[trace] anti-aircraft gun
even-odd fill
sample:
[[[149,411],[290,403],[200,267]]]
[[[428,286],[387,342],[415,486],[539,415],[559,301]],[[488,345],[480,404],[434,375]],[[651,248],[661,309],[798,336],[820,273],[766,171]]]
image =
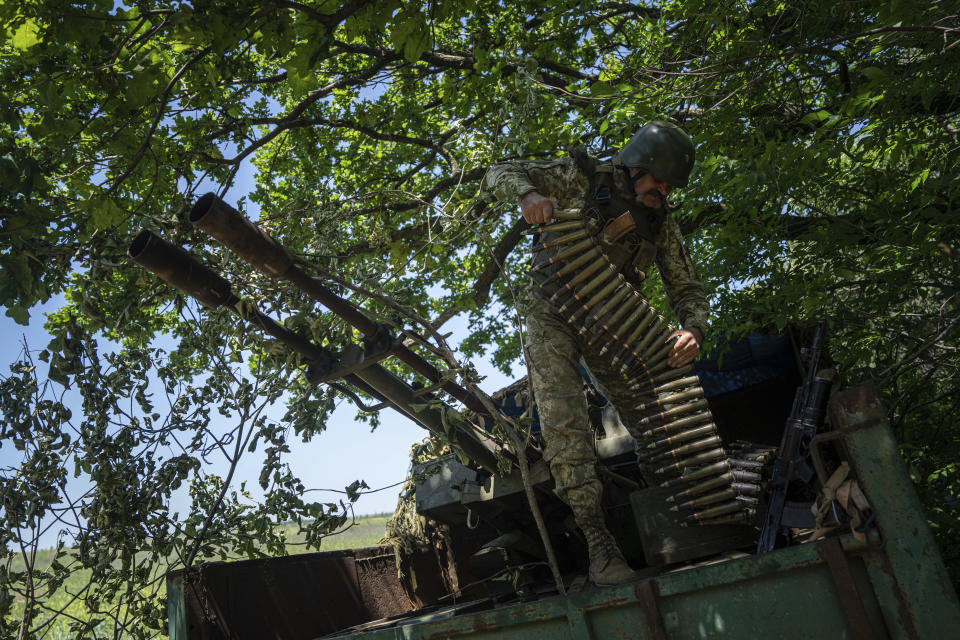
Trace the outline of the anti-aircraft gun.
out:
[[[397,336],[305,272],[282,246],[211,193],[195,204],[189,219],[261,272],[299,288],[357,329],[364,339],[335,353],[286,328],[234,293],[228,281],[148,230],[138,235],[128,251],[134,261],[209,307],[229,309],[304,357],[308,382],[333,384],[350,396],[357,389],[451,442],[469,461],[454,455],[433,462],[416,487],[416,511],[432,523],[430,543],[403,560],[381,547],[190,567],[167,576],[171,638],[455,637],[469,632],[479,637],[690,638],[721,633],[806,638],[848,630],[850,637],[937,637],[960,622],[960,609],[911,490],[872,386],[835,393],[828,410],[831,431],[803,439],[815,474],[802,493],[778,497],[777,529],[791,530],[795,544],[761,557],[753,556],[781,426],[790,415],[790,399],[800,378],[790,339],[756,337],[727,353],[725,363],[700,362],[695,383],[690,370],[669,373],[655,369],[637,388],[650,412],[641,429],[627,429],[586,373],[584,386],[595,427],[608,525],[629,559],[648,579],[618,587],[596,590],[585,582],[586,552],[567,508],[552,493],[552,480],[535,444],[525,443],[510,431],[513,417],[535,415],[522,381],[490,396],[457,383],[403,342],[411,338],[429,347],[420,336]],[[601,319],[636,317],[638,325],[660,327],[651,310],[622,308],[596,294]],[[386,358],[395,358],[430,382],[418,389],[381,366]],[[658,356],[660,328],[637,340],[636,356]],[[782,618],[743,614],[746,602],[781,612]],[[884,540],[901,540],[907,531],[915,532],[908,549],[891,548]],[[837,506],[843,490],[862,499]],[[919,553],[928,566],[921,574],[913,566]],[[621,350],[625,369],[629,370],[630,353]]]

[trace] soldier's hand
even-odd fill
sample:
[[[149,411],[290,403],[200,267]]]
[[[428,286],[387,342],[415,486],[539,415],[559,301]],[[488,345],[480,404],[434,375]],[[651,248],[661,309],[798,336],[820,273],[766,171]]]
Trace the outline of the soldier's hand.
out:
[[[699,353],[700,347],[703,337],[698,330],[682,329],[672,333],[664,342],[667,342],[675,338],[676,340],[668,356],[668,365],[675,368],[682,366],[692,361]]]
[[[530,224],[542,224],[550,222],[553,216],[554,207],[552,201],[536,191],[531,191],[522,198],[520,205],[522,214],[525,220]]]

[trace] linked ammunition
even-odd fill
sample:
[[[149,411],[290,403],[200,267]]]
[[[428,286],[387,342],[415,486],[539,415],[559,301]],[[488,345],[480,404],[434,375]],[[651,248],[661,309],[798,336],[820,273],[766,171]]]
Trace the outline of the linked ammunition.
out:
[[[680,432],[672,436],[652,442],[646,445],[645,448],[650,449],[656,449],[681,443],[699,437],[711,434],[716,432],[716,425],[712,423]]]
[[[588,332],[593,325],[608,314],[628,296],[630,295],[632,289],[628,286],[620,286],[614,293],[596,312],[588,316],[579,332],[580,336]]]
[[[625,378],[626,385],[635,395],[635,413],[642,417],[634,423],[646,429],[638,444],[637,459],[658,475],[679,474],[660,486],[685,485],[686,489],[674,497],[677,502],[684,500],[676,509],[702,509],[684,522],[699,522],[728,516],[736,510],[737,500],[731,505],[734,511],[722,511],[731,498],[751,498],[758,490],[749,478],[738,479],[735,473],[752,473],[756,449],[744,450],[735,470],[724,451],[701,387],[691,364],[676,368],[669,366],[669,355],[676,343],[671,338],[674,329],[619,272],[593,236],[597,225],[576,211],[555,212],[555,222],[538,227],[534,232],[544,233],[549,240],[538,245],[533,251],[559,246],[558,255],[535,267],[540,270],[546,264],[557,264],[556,272],[544,284],[556,283],[558,289],[551,297],[559,312],[589,345],[602,345],[599,351]]]
[[[730,499],[734,499],[738,496],[735,490],[728,488],[723,490],[690,500],[684,503],[671,507],[671,511],[677,511],[681,509],[690,509],[699,507]]]
[[[663,425],[654,429],[648,430],[641,434],[643,438],[646,438],[668,433],[675,433],[684,428],[694,424],[698,424],[703,421],[712,419],[712,415],[709,411],[705,411],[692,416],[686,417]]]
[[[629,345],[633,344],[643,333],[647,328],[658,316],[655,310],[647,305],[645,313],[641,315],[640,323],[631,331],[623,341],[623,345],[616,355],[612,358],[611,363],[615,365],[629,350]]]
[[[661,409],[667,405],[676,404],[693,399],[703,398],[704,391],[700,386],[677,393],[658,397],[656,401],[634,407],[639,411],[644,411],[656,408]]]
[[[592,264],[586,268],[596,270],[603,266],[605,261],[598,246],[579,256],[574,260],[561,268],[544,281],[541,285],[542,287],[556,279],[562,279],[574,271],[579,275],[582,271],[580,268],[589,263]],[[564,287],[571,288],[569,283],[564,283]]]
[[[664,344],[654,351],[651,347],[652,352],[645,358],[649,365],[655,364],[660,362],[667,358],[668,355],[675,346],[677,338],[671,337],[666,340]]]
[[[714,435],[707,438],[686,444],[659,454],[654,455],[650,457],[650,462],[654,463],[670,459],[680,459],[687,455],[722,444],[719,436]]]
[[[565,263],[571,258],[593,247],[595,242],[591,238],[587,238],[563,250],[556,255],[530,268],[532,272],[553,264]]]
[[[559,233],[574,230],[582,229],[586,226],[583,220],[570,220],[566,221],[553,222],[534,226],[524,230],[524,234]]]
[[[535,253],[545,249],[569,244],[589,237],[589,229],[581,229],[579,230],[560,237],[550,242],[545,242],[526,250],[529,253]]]
[[[709,509],[691,514],[684,521],[688,523],[693,522],[702,523],[706,520],[730,514],[739,511],[741,507],[740,503],[734,501],[719,505]]]
[[[576,295],[583,295],[577,288],[578,285],[592,276],[605,267],[613,266],[602,256],[589,263],[587,267],[583,269],[574,276],[572,280],[564,283],[563,287],[551,296],[551,302],[555,302],[558,297],[567,292],[572,292]]]
[[[708,408],[708,404],[705,399],[701,399],[649,416],[645,417],[640,420],[640,425],[648,425],[656,421],[664,422],[670,419]]]
[[[661,345],[675,329],[666,324],[662,317],[658,317],[657,321],[653,325],[644,338],[633,350],[636,357],[646,359],[645,357],[652,344]]]
[[[564,315],[570,306],[578,303],[582,300],[595,289],[608,282],[612,279],[616,281],[614,277],[617,273],[616,267],[607,261],[605,269],[603,269],[581,288],[574,290],[572,295],[559,309],[560,315]]]
[[[627,299],[602,324],[602,330],[591,338],[588,344],[592,344],[601,337],[608,333],[612,335],[612,339],[616,340],[616,335],[612,333],[612,329],[624,316],[637,307],[642,299],[638,293],[631,287],[627,289],[634,297],[634,299]]]
[[[710,477],[681,492],[668,497],[667,501],[671,503],[695,496],[720,487],[731,486],[733,475],[727,472],[719,475]]]
[[[627,318],[613,331],[612,336],[603,346],[599,353],[601,356],[608,352],[614,345],[622,342],[621,337],[622,339],[635,323],[639,321],[649,306],[644,302],[639,307],[632,310]]]
[[[716,448],[678,461],[655,470],[655,475],[665,475],[668,473],[682,472],[687,469],[692,468],[724,456],[723,448]]]
[[[617,273],[613,279],[605,285],[598,291],[592,297],[573,313],[568,322],[572,322],[583,313],[588,312],[595,307],[602,301],[606,299],[612,292],[624,282],[624,278],[621,274]]]

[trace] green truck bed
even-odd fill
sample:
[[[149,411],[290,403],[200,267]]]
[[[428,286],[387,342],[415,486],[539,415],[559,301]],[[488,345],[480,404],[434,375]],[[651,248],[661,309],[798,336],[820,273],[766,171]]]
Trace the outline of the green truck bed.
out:
[[[456,602],[444,600],[414,609],[396,583],[395,567],[381,549],[324,553],[273,560],[290,565],[271,573],[270,561],[248,561],[171,573],[168,577],[170,635],[173,640],[268,638],[288,639],[337,638],[436,640],[468,636],[472,639],[611,639],[688,640],[708,638],[914,638],[921,639],[960,638],[960,606],[871,383],[837,393],[830,406],[834,432],[872,508],[873,517],[865,541],[841,532],[818,541],[782,549],[760,556],[732,553],[699,564],[648,570],[650,578],[610,589],[571,585],[567,596],[553,595],[521,602],[487,598]],[[293,562],[313,564],[312,570],[303,565],[289,573]],[[419,573],[429,583],[429,572]],[[233,571],[234,580],[222,571]]]

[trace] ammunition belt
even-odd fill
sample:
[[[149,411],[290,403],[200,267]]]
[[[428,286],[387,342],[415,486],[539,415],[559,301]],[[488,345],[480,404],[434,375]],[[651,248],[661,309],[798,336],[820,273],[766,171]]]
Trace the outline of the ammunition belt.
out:
[[[529,229],[547,239],[527,251],[531,252],[554,248],[551,258],[538,261],[531,271],[535,272],[556,264],[551,275],[539,285],[548,291],[554,289],[550,301],[590,348],[602,344],[599,351],[628,382],[629,390],[636,392],[639,403],[634,408],[641,417],[638,424],[626,424],[636,439],[637,460],[643,476],[665,487],[676,487],[679,491],[669,497],[681,526],[749,522],[755,519],[763,469],[773,456],[773,451],[744,444],[725,450],[692,363],[675,369],[666,363],[674,341],[668,338],[675,330],[649,303],[633,284],[629,283],[605,253],[598,223],[577,210],[558,210],[550,223]]]

